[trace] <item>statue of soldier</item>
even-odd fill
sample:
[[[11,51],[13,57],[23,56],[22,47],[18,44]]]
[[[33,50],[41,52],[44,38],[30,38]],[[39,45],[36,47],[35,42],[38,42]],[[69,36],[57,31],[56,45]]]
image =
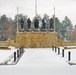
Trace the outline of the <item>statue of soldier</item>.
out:
[[[24,27],[24,20],[22,18],[20,22],[21,26],[21,31],[25,30],[23,29]]]
[[[39,21],[36,17],[35,19],[34,24],[35,29],[39,30],[38,29],[39,27]]]
[[[53,19],[51,17],[50,19],[50,29],[54,29],[53,23]]]
[[[43,17],[42,22],[42,29],[45,30],[46,28],[46,21]]]
[[[27,21],[28,27],[29,30],[31,27],[31,21],[29,17]]]

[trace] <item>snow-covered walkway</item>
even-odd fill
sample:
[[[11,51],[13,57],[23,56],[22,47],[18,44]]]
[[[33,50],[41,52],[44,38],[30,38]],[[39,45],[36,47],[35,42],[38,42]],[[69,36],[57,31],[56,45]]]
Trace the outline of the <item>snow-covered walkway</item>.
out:
[[[62,59],[61,55],[57,55],[54,51],[53,52],[51,48],[45,48],[41,49],[25,49],[25,52],[20,60],[17,65],[10,66],[12,65],[8,66],[0,66],[0,75],[53,75],[51,74],[56,75],[61,75],[62,74],[67,75],[71,75],[76,74],[76,66],[71,66],[66,62],[65,57],[63,58]]]

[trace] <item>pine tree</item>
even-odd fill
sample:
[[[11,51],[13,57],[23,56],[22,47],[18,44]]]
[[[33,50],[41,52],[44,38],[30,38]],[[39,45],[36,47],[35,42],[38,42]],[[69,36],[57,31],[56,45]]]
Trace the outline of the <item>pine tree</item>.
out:
[[[68,34],[68,31],[71,31],[73,28],[72,22],[70,20],[66,15],[64,19],[62,22],[62,34],[63,40],[65,37],[68,41],[70,37]]]
[[[49,27],[49,16],[45,13],[43,16],[43,17],[46,21],[46,28],[48,31]]]

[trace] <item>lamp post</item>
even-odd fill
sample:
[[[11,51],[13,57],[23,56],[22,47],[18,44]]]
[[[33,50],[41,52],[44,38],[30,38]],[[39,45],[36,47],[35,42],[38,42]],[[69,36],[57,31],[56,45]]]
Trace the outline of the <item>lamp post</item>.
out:
[[[54,33],[55,31],[55,6],[54,8]]]
[[[37,18],[37,0],[35,0],[35,15]]]
[[[17,8],[17,34],[18,32],[18,6]]]

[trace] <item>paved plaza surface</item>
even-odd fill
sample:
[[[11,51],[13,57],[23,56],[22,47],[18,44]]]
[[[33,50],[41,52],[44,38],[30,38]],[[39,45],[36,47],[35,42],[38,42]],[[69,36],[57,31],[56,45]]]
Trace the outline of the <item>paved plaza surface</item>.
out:
[[[56,51],[56,54],[54,50],[53,52],[51,48],[36,48],[32,49],[34,48],[30,48],[28,49],[24,49],[25,51],[23,55],[17,64],[18,65],[0,65],[0,74],[3,75],[60,75],[62,74],[67,75],[71,75],[76,74],[76,66],[74,65],[69,65],[67,62],[68,58],[68,54],[67,56],[69,50],[65,51],[65,55],[63,58],[61,54],[59,55],[58,56]],[[11,55],[14,51],[16,51],[15,47],[14,49],[13,47],[11,51],[2,51],[1,49],[0,54],[0,58],[1,62],[6,58]],[[74,61],[76,60],[76,55],[75,57],[76,52],[75,50],[71,50],[72,54],[71,52],[72,55],[71,60]],[[3,59],[2,57],[3,55]]]

